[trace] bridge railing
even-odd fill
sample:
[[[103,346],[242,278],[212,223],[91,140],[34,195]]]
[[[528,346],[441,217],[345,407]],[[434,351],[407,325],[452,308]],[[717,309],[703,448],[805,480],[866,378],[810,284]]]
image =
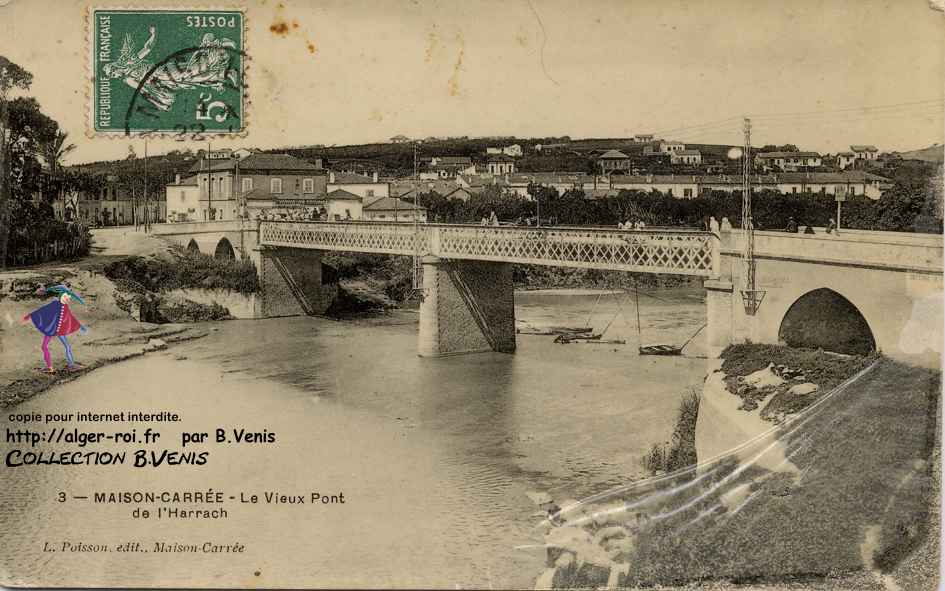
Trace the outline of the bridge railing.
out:
[[[775,232],[756,232],[754,243],[756,257],[763,258],[796,259],[826,264],[836,264],[856,266],[867,266],[895,270],[941,273],[943,266],[943,244],[941,235],[850,231],[842,229],[839,234],[822,232],[814,234]],[[741,256],[744,235],[740,230],[733,230],[731,234],[723,233],[722,253],[729,256]]]
[[[715,238],[709,233],[685,231],[628,231],[569,228],[568,229],[476,226],[434,226],[431,242],[436,250],[433,254],[446,258],[504,261],[531,264],[676,274],[684,274],[709,276],[713,271]]]
[[[497,226],[422,224],[417,232],[412,224],[371,222],[267,222],[260,223],[260,241],[261,245],[327,250],[432,256],[453,259],[462,259],[658,273],[712,276],[718,273],[718,239],[710,233],[684,230],[625,230],[589,228],[540,228]]]
[[[275,246],[340,251],[363,252],[410,255],[415,253],[422,254],[429,254],[429,231],[415,232],[412,224],[398,223],[320,222],[294,222],[264,221],[260,224],[260,244],[267,246]]]

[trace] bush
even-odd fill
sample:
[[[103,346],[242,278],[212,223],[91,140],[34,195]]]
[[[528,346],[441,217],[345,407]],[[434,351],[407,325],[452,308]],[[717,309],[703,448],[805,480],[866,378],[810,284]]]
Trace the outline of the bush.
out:
[[[695,389],[689,389],[681,400],[677,412],[676,422],[671,441],[663,444],[654,444],[650,451],[643,458],[643,468],[652,474],[673,472],[693,466],[697,463],[697,458],[695,442],[696,425],[700,401],[700,393]]]
[[[257,293],[259,286],[255,265],[250,260],[217,259],[212,256],[175,247],[171,251],[171,259],[155,257],[150,258],[132,257],[105,266],[105,275],[114,281],[153,292],[161,292],[185,288],[225,289],[245,294]]]

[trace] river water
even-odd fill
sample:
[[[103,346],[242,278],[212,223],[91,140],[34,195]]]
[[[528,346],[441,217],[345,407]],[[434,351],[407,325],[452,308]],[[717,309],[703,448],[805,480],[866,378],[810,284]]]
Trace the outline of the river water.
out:
[[[207,464],[142,468],[123,466],[40,466],[5,468],[0,473],[0,573],[5,584],[56,586],[202,586],[531,588],[545,561],[534,526],[540,520],[526,492],[547,491],[558,501],[590,495],[625,482],[642,472],[640,458],[652,444],[670,438],[677,403],[688,387],[700,387],[705,368],[702,334],[686,350],[686,357],[639,357],[635,351],[638,341],[633,298],[589,293],[516,293],[516,314],[521,326],[609,326],[606,338],[627,340],[627,345],[554,344],[549,336],[519,335],[516,355],[480,354],[425,360],[416,356],[417,312],[403,310],[382,318],[336,321],[314,317],[216,323],[209,337],[99,370],[11,409],[16,412],[68,412],[171,411],[181,414],[181,423],[68,423],[60,425],[107,432],[151,427],[161,432],[163,446],[180,451],[181,432],[209,432],[211,441],[185,449],[210,452]],[[344,495],[345,504],[277,505],[226,502],[227,518],[212,520],[133,519],[134,505],[100,504],[72,497],[112,491],[206,490],[210,488],[235,496],[265,493]],[[675,289],[640,298],[643,343],[683,343],[705,320],[701,289]],[[154,542],[244,544],[243,554],[154,553]],[[268,444],[216,444],[212,440],[216,428],[273,432],[277,440]],[[109,545],[109,552],[43,552],[46,541],[53,547],[65,542]],[[160,449],[161,445],[120,445],[107,442],[88,446],[97,450]],[[150,552],[118,553],[117,544],[138,541]],[[0,427],[21,429],[4,411]],[[2,453],[19,446],[4,441]]]

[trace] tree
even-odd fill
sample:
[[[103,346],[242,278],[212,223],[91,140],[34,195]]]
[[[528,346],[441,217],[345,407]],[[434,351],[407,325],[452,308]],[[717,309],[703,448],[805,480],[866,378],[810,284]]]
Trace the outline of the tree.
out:
[[[770,144],[764,146],[756,151],[760,153],[771,152],[798,152],[799,150],[797,146],[793,144],[775,145]]]
[[[44,159],[49,167],[51,172],[55,173],[62,165],[62,161],[65,156],[76,149],[75,144],[70,143],[66,143],[68,139],[68,132],[57,130],[54,136],[46,141],[42,147]]]
[[[32,82],[32,74],[3,56],[0,56],[0,269],[6,269],[7,245],[9,239],[11,190],[9,142],[9,117],[8,112],[11,93],[15,90],[28,90]]]

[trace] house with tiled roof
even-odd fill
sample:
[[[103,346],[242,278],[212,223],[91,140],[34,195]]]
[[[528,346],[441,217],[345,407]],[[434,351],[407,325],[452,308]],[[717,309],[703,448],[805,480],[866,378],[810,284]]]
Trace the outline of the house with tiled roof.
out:
[[[174,222],[198,221],[200,205],[197,175],[193,175],[183,178],[178,174],[173,182],[165,186],[165,201],[167,209],[167,221]]]
[[[466,156],[435,156],[430,158],[425,170],[420,173],[421,179],[426,180],[453,178],[461,174],[470,174],[475,173],[476,169],[475,165],[470,157]]]
[[[618,150],[612,149],[606,151],[598,156],[596,160],[602,174],[606,175],[618,171],[622,171],[629,170],[631,162],[629,156]]]
[[[334,189],[326,194],[320,208],[329,221],[359,220],[364,219],[363,213],[364,201],[360,195],[350,192],[344,189]]]
[[[332,171],[328,173],[327,190],[330,192],[337,189],[341,189],[357,195],[366,200],[374,198],[386,197],[390,196],[390,183],[379,179],[378,173],[374,172],[371,176],[367,176],[355,173],[336,171]]]
[[[851,145],[850,148],[857,160],[863,160],[867,161],[874,160],[878,157],[879,151],[877,147],[872,145]]]
[[[234,157],[201,159],[189,169],[196,181],[197,207],[187,207],[187,216],[197,221],[237,219],[242,216],[255,217],[262,208],[273,207],[277,202],[296,203],[312,201],[326,193],[326,176],[320,166],[288,154],[279,154],[255,152],[242,156],[234,151]],[[172,201],[181,192],[189,195],[189,188],[176,188],[171,184]]]
[[[699,165],[702,161],[702,156],[699,150],[684,149],[684,150],[673,151],[670,156],[672,165],[673,164]]]
[[[490,156],[487,161],[487,169],[490,174],[497,175],[512,174],[516,172],[515,160],[510,156],[503,154],[499,154]]]
[[[768,190],[791,194],[835,196],[839,195],[877,199],[893,184],[889,179],[864,171],[846,171],[842,172],[790,172],[774,174],[756,174],[751,177],[752,191]],[[642,191],[656,191],[673,197],[692,198],[714,191],[736,192],[741,190],[743,181],[741,175],[611,175],[609,188]]]
[[[409,222],[418,221],[423,223],[427,222],[427,210],[422,206],[416,205],[412,202],[390,197],[384,197],[368,202],[363,208],[363,217],[364,221],[399,222]]]
[[[837,154],[837,166],[840,170],[844,170],[854,165],[856,160],[856,156],[853,152],[845,151]]]
[[[763,152],[756,154],[754,160],[756,165],[762,167],[765,172],[773,169],[785,171],[796,171],[803,168],[816,168],[821,167],[823,163],[821,155],[817,152],[789,151],[779,151],[775,152]]]

